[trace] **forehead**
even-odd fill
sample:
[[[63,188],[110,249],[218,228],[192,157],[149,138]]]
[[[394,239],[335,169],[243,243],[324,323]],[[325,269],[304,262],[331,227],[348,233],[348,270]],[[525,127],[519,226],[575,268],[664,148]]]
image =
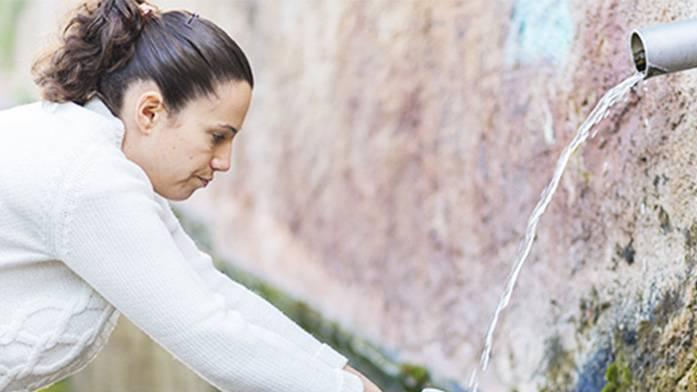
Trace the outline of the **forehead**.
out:
[[[223,83],[218,85],[214,94],[198,97],[190,102],[183,110],[187,115],[198,116],[197,120],[209,122],[224,123],[231,125],[238,129],[240,128],[246,114],[251,98],[251,88],[247,82],[241,81],[232,81]]]

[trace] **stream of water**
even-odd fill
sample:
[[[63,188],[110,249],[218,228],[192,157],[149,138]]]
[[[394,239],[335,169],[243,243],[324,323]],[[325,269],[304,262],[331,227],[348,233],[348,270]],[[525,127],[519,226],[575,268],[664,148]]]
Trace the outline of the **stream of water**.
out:
[[[589,136],[593,137],[590,132],[593,127],[608,115],[613,105],[628,94],[632,87],[644,78],[643,73],[636,73],[623,81],[606,93],[601,99],[588,117],[579,128],[575,136],[562,152],[557,162],[553,178],[544,190],[538,203],[529,218],[524,238],[519,247],[512,269],[505,283],[505,290],[499,302],[487,332],[485,342],[485,347],[480,358],[480,367],[482,374],[486,371],[490,360],[494,334],[502,311],[507,307],[520,272],[532,246],[536,231],[537,225],[542,215],[549,204],[570,158],[577,148],[587,140]],[[478,388],[478,369],[474,368],[470,379],[469,388],[472,392],[476,392]]]

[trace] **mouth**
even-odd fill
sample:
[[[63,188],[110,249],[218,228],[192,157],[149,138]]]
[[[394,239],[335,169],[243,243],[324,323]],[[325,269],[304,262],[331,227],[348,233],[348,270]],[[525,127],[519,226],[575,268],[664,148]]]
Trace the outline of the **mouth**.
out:
[[[206,179],[201,177],[197,177],[202,183],[204,188],[205,187],[209,184],[212,179]]]

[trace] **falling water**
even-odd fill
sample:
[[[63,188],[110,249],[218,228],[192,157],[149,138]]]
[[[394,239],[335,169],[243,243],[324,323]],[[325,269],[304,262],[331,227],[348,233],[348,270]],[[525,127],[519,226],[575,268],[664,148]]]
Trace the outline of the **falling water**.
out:
[[[532,213],[529,219],[524,239],[520,244],[513,268],[506,281],[505,290],[501,298],[486,335],[485,347],[481,356],[480,365],[483,374],[487,369],[490,357],[495,329],[501,313],[507,306],[520,271],[530,251],[535,235],[537,225],[541,216],[550,202],[570,158],[574,151],[590,136],[596,136],[590,134],[590,130],[600,121],[607,116],[612,106],[629,92],[645,75],[641,73],[636,73],[622,82],[606,93],[593,110],[587,119],[583,122],[573,140],[562,152],[557,162],[553,178],[543,192],[541,198]],[[478,371],[475,367],[470,379],[469,390],[476,392],[478,386],[477,377]]]

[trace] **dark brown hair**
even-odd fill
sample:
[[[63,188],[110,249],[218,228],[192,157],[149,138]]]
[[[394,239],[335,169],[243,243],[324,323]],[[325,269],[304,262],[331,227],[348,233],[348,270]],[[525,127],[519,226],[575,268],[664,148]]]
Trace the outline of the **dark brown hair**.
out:
[[[157,84],[169,110],[176,112],[192,99],[214,93],[217,83],[232,81],[247,81],[252,88],[254,84],[252,72],[248,60],[237,44],[223,30],[213,23],[186,11],[153,12],[143,16],[138,6],[145,0],[103,0],[95,3],[85,3],[79,7],[63,31],[60,48],[36,60],[32,69],[37,85],[41,87],[43,99],[55,102],[73,102],[83,104],[95,95],[99,96],[115,115],[120,114],[124,92],[132,82],[152,80]]]

